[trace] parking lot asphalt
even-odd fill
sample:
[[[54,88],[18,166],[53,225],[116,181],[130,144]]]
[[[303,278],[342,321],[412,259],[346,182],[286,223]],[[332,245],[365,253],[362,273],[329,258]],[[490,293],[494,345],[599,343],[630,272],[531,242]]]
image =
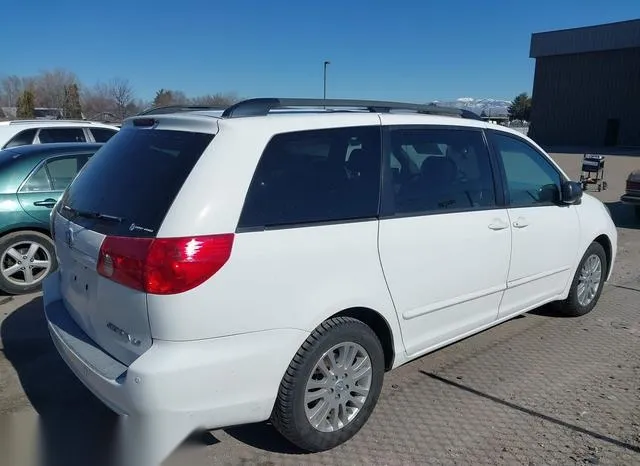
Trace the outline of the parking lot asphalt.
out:
[[[414,361],[387,374],[379,404],[366,427],[348,443],[322,454],[302,454],[283,441],[267,423],[217,430],[182,446],[166,461],[165,465],[278,464],[583,464],[640,465],[640,223],[635,220],[632,209],[619,203],[627,173],[640,166],[640,157],[609,156],[605,164],[606,191],[593,193],[608,204],[619,231],[618,257],[610,283],[606,287],[598,305],[591,314],[578,318],[560,318],[544,307]],[[97,464],[109,452],[117,418],[78,383],[54,350],[47,333],[39,294],[0,299],[0,465],[36,464],[85,465]],[[578,179],[582,154],[553,154],[555,158],[573,179]]]

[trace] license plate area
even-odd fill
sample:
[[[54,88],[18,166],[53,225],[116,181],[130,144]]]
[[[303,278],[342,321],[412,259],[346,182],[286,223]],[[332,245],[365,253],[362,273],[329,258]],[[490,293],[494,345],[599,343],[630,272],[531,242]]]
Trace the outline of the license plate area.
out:
[[[91,299],[96,295],[96,282],[97,284],[96,270],[82,260],[78,260],[77,256],[78,252],[67,249],[64,264],[61,268],[61,292],[68,310],[76,322],[82,327],[84,331],[91,335],[93,334],[93,328],[91,317],[96,311],[90,307],[95,305],[95,299]]]

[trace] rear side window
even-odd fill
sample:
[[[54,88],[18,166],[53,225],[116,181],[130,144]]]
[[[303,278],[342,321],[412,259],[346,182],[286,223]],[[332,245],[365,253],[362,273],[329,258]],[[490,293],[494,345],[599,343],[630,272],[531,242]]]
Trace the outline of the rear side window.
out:
[[[40,130],[38,136],[41,143],[74,142],[86,142],[86,138],[82,128],[44,128]]]
[[[414,129],[399,129],[390,131],[390,165],[394,183],[395,209],[397,214],[431,213],[443,213],[448,210],[462,210],[492,208],[496,202],[493,176],[489,153],[481,132],[476,130],[427,128],[418,127]]]
[[[47,173],[46,166],[42,165],[38,170],[29,177],[22,187],[20,191],[23,192],[42,192],[51,191],[51,185],[49,177]]]
[[[20,146],[24,145],[28,145],[32,144],[35,136],[37,132],[37,127],[32,129],[24,130],[15,135],[4,147],[7,148]]]
[[[196,163],[213,138],[212,134],[178,131],[127,128],[121,130],[88,161],[64,195],[61,204],[77,211],[99,213],[122,218],[122,222],[96,221],[77,216],[68,210],[62,209],[61,214],[81,225],[108,235],[151,237],[155,236],[176,195]]]
[[[299,225],[321,222],[331,222],[374,217],[378,214],[381,160],[380,126],[315,130],[285,133],[274,136],[267,146],[258,164],[245,200],[245,204],[239,222],[238,228],[263,228]]]
[[[117,131],[103,128],[89,128],[96,143],[104,143],[106,142],[117,133]]]
[[[88,155],[73,156],[53,158],[49,160],[30,176],[21,188],[21,192],[58,191],[63,191],[71,182],[87,159]]]

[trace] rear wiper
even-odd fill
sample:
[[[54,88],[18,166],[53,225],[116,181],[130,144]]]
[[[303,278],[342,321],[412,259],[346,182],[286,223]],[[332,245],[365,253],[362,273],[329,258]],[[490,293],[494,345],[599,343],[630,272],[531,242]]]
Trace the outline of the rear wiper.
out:
[[[116,222],[120,223],[124,221],[124,218],[105,214],[97,212],[93,212],[80,210],[73,208],[65,204],[62,208],[70,212],[76,216],[85,218],[94,219],[104,220],[109,221]]]

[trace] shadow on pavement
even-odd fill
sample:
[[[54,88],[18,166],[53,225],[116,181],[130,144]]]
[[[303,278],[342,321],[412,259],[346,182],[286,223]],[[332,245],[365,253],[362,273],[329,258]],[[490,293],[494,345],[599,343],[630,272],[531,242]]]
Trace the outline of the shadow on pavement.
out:
[[[304,455],[308,453],[296,447],[279,434],[269,422],[265,422],[224,429],[226,433],[240,442],[261,450],[277,453],[297,455]]]
[[[39,432],[34,447],[39,449],[44,465],[93,465],[110,464],[109,454],[112,450],[118,417],[91,394],[75,377],[58,354],[50,338],[43,312],[42,299],[38,297],[14,311],[3,321],[0,331],[6,359],[12,364],[17,373],[24,392],[38,415]]]
[[[640,220],[636,215],[634,206],[625,204],[619,201],[614,201],[605,203],[609,209],[616,226],[621,228],[636,229],[640,229]]]

